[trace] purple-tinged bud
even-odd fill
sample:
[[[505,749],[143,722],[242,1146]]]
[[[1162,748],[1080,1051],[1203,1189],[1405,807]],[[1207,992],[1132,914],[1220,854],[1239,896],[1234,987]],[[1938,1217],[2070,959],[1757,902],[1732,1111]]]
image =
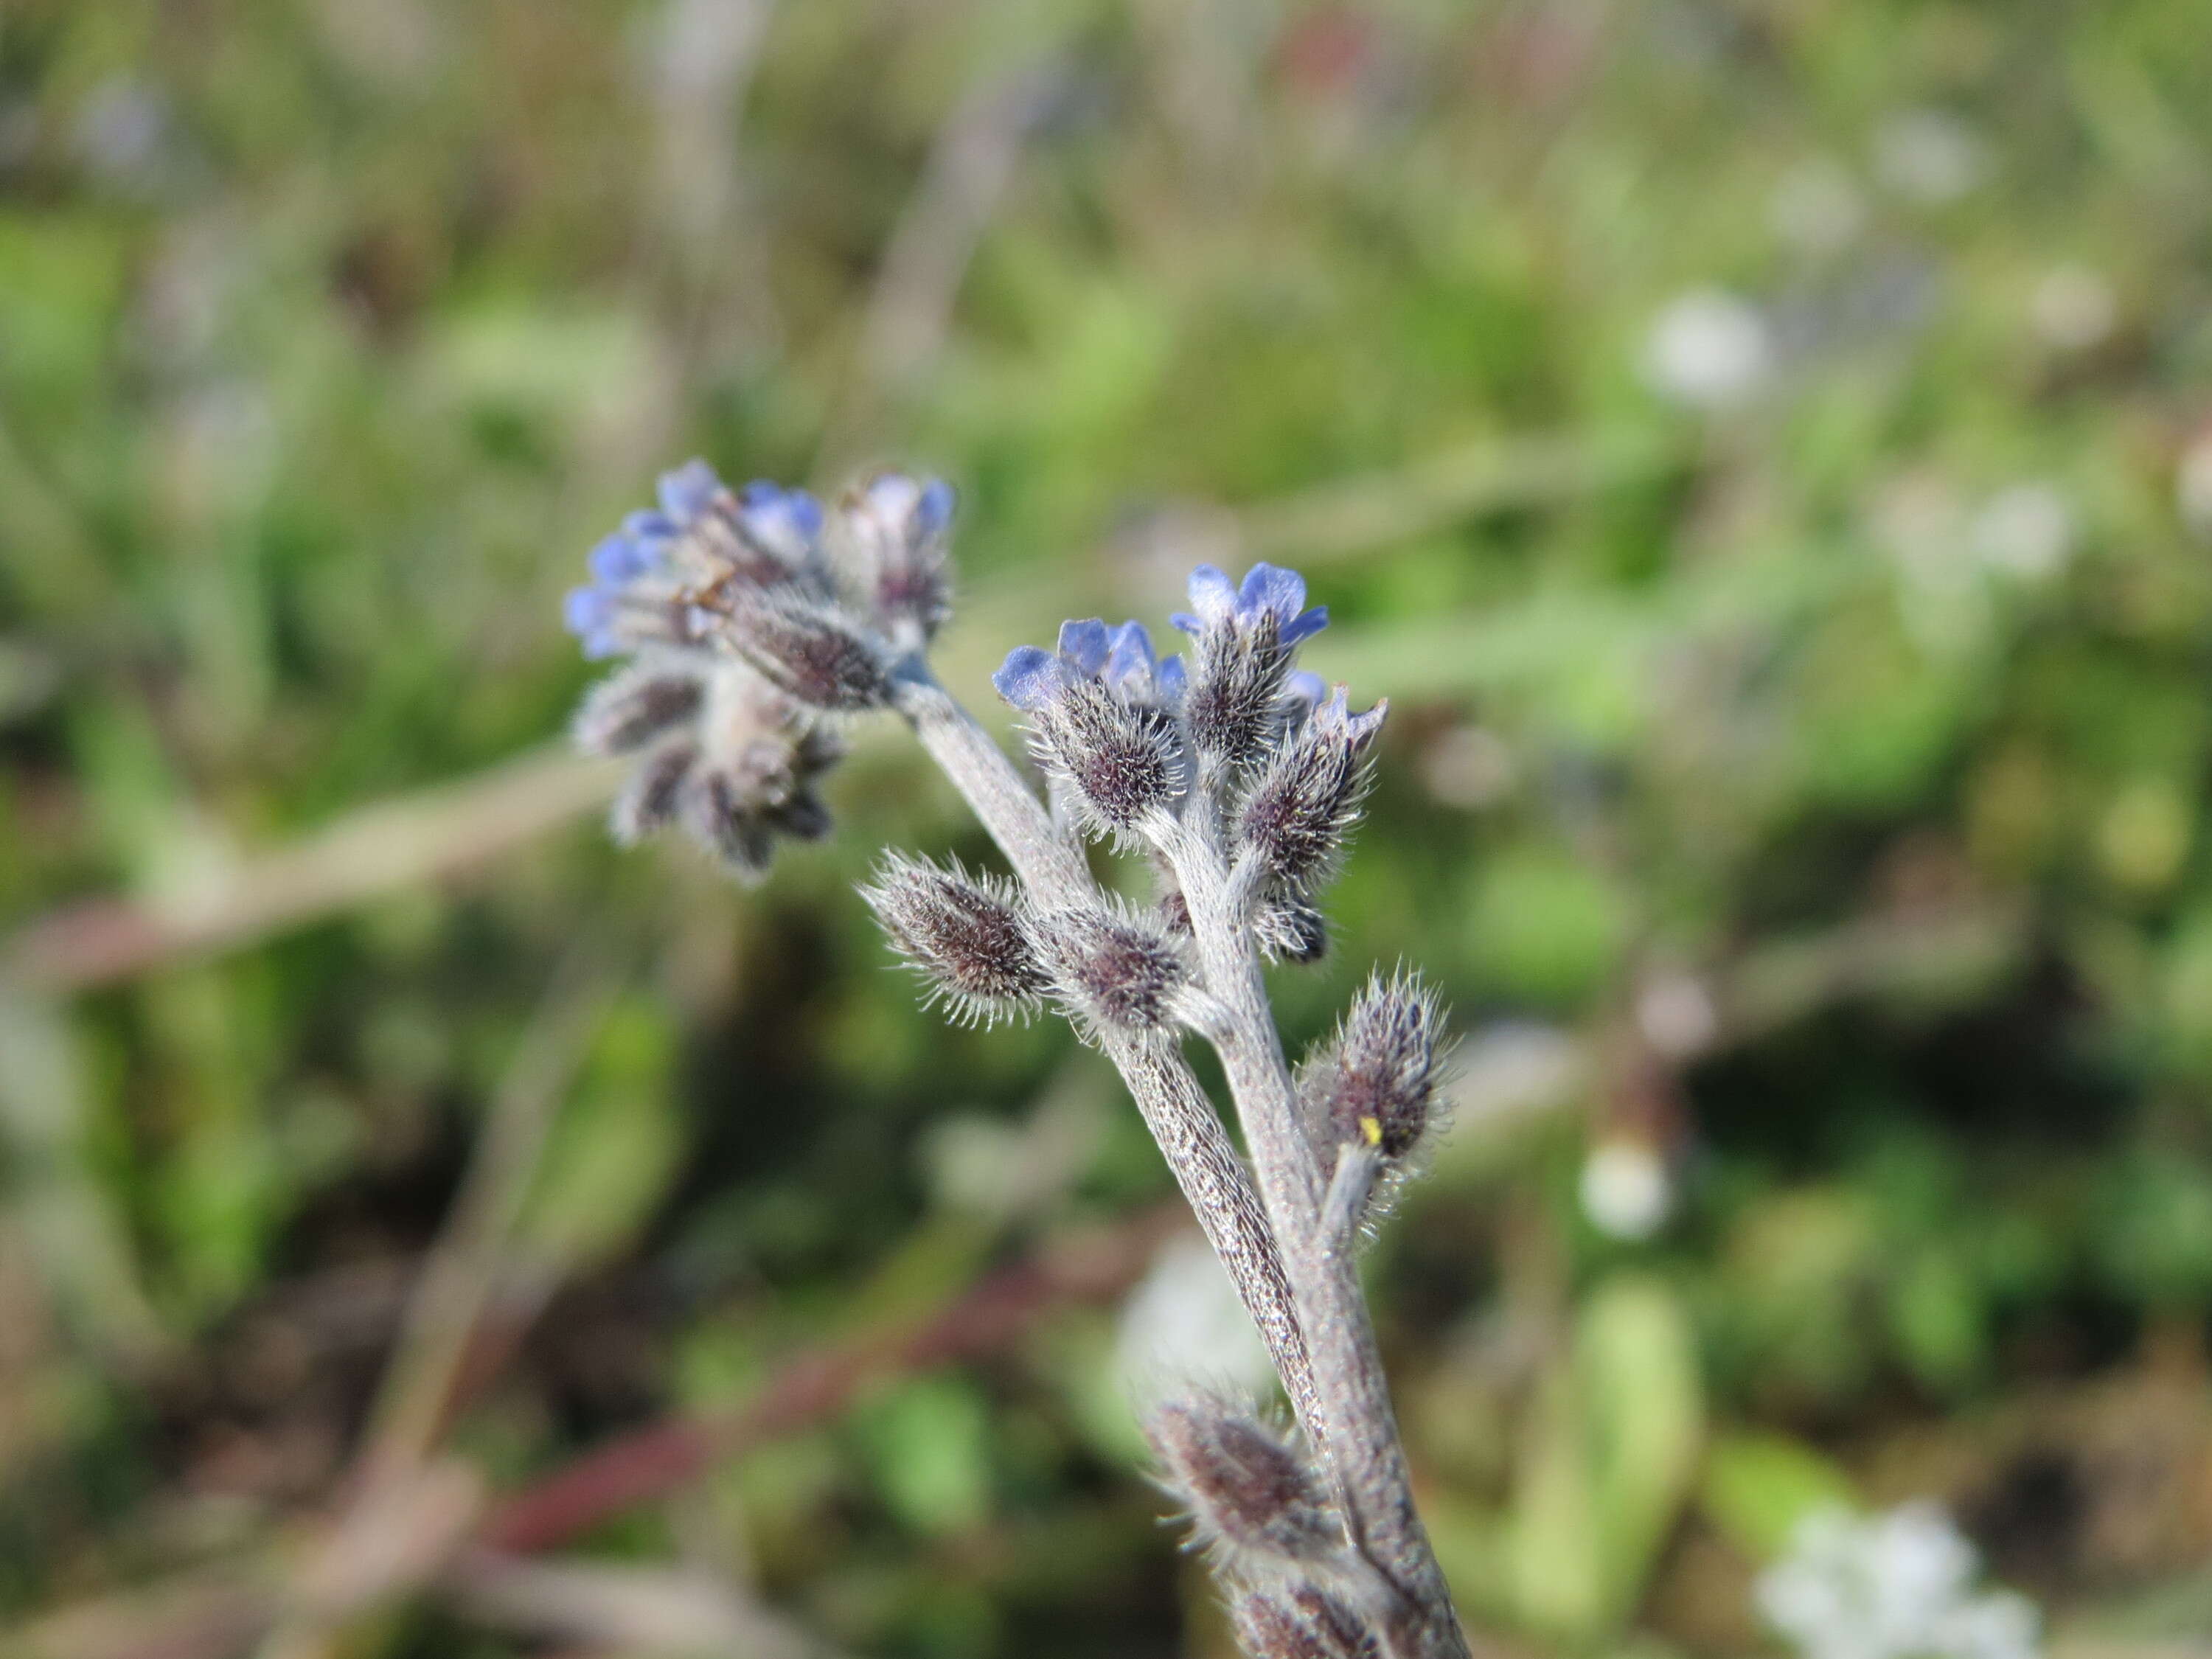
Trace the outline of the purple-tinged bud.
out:
[[[743,880],[763,874],[779,838],[817,839],[830,831],[830,818],[813,786],[843,757],[842,744],[804,709],[741,662],[695,649],[657,646],[588,695],[575,726],[580,744],[594,752],[643,751],[613,806],[609,824],[616,840],[625,846],[671,825],[679,825]]]
[[[732,872],[748,884],[764,878],[775,851],[775,833],[757,805],[748,799],[741,784],[726,771],[698,769],[681,799],[678,814],[695,840],[719,856]]]
[[[1388,709],[1386,702],[1364,714],[1352,715],[1346,707],[1345,688],[1339,686],[1331,700],[1317,708],[1299,729],[1281,741],[1245,799],[1236,820],[1237,839],[1257,856],[1269,873],[1297,891],[1310,890],[1325,875],[1354,823],[1365,781],[1364,755]]]
[[[1371,978],[1344,1017],[1334,1036],[1301,1068],[1300,1093],[1319,1145],[1334,1146],[1361,1143],[1375,1148],[1387,1161],[1403,1158],[1430,1127],[1443,1066],[1443,1026],[1440,1001],[1419,980],[1402,974],[1386,981],[1378,974]]]
[[[1188,586],[1192,612],[1176,614],[1171,621],[1194,640],[1185,712],[1193,747],[1204,760],[1236,770],[1258,763],[1283,721],[1285,698],[1298,695],[1289,684],[1293,649],[1327,624],[1326,608],[1304,609],[1304,582],[1297,573],[1262,563],[1255,565],[1238,588],[1217,568],[1204,564],[1193,572]]]
[[[1087,1033],[1103,1029],[1147,1033],[1171,1029],[1176,1017],[1176,1005],[1188,986],[1188,969],[1175,946],[1151,926],[1133,917],[1102,909],[1073,908],[1048,913],[1031,919],[1030,936],[1037,955],[1049,974],[1055,994],[1078,1028]]]
[[[885,472],[848,494],[841,505],[838,522],[854,575],[878,625],[895,640],[908,645],[927,643],[951,614],[951,571],[946,541],[956,501],[950,485],[939,479],[920,480],[902,473]]]
[[[858,712],[888,706],[892,690],[881,641],[856,626],[836,608],[787,591],[740,592],[716,632],[765,679],[803,705],[830,712]]]
[[[701,757],[696,744],[681,740],[664,744],[645,757],[629,777],[611,809],[610,831],[617,843],[628,848],[677,820],[684,791]]]
[[[1342,1552],[1345,1536],[1321,1479],[1297,1450],[1255,1418],[1213,1401],[1199,1399],[1162,1406],[1145,1425],[1147,1437],[1164,1467],[1167,1486],[1190,1504],[1197,1542],[1215,1545],[1272,1565],[1319,1563]]]
[[[944,1000],[957,1020],[988,1024],[1002,1017],[1028,1018],[1051,984],[1036,956],[1012,890],[1002,882],[971,875],[959,867],[891,855],[879,866],[872,883],[860,890],[894,946],[931,981],[930,1001]]]
[[[1252,923],[1255,939],[1268,960],[1307,965],[1318,962],[1328,953],[1328,938],[1326,920],[1315,906],[1287,895],[1277,894],[1267,896],[1256,908]]]
[[[703,668],[692,653],[666,653],[641,658],[589,690],[571,726],[577,745],[586,753],[611,756],[631,751],[692,720],[707,696]]]
[[[1232,1616],[1238,1640],[1250,1659],[1382,1659],[1382,1649],[1379,1637],[1352,1607],[1328,1591],[1310,1583],[1301,1583],[1284,1595],[1269,1591],[1249,1591],[1237,1600]]]
[[[1145,629],[1133,622],[1111,630],[1097,618],[1063,623],[1056,651],[1018,647],[993,678],[1004,699],[1029,714],[1038,763],[1067,789],[1093,830],[1122,838],[1132,837],[1152,815],[1170,811],[1185,787],[1182,738],[1170,700],[1180,701],[1180,663],[1155,663]]]

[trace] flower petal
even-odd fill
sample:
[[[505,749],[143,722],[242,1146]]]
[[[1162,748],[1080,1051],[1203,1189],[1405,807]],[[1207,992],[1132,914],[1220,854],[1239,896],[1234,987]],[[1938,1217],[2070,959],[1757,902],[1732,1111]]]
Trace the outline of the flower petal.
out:
[[[618,532],[605,538],[587,555],[587,565],[595,580],[611,586],[622,585],[645,574],[657,561],[654,550],[638,538]]]
[[[1293,646],[1319,632],[1328,626],[1328,612],[1326,606],[1317,606],[1306,611],[1291,620],[1285,621],[1279,635],[1280,641],[1285,647]]]
[[[1064,684],[1064,670],[1059,657],[1039,647],[1024,645],[1013,649],[991,679],[1004,701],[1017,708],[1033,710],[1048,702]]]
[[[1186,633],[1197,633],[1201,626],[1224,623],[1237,610],[1237,592],[1227,577],[1218,567],[1205,563],[1194,568],[1188,579],[1188,595],[1191,613],[1178,613],[1174,624]],[[1185,626],[1194,619],[1197,625]]]
[[[1058,648],[1060,655],[1085,677],[1097,676],[1105,665],[1112,647],[1109,629],[1100,618],[1065,621],[1059,632]]]
[[[1139,622],[1130,620],[1111,632],[1109,653],[1104,669],[1104,677],[1112,686],[1125,687],[1136,681],[1146,692],[1151,690],[1154,674],[1154,651],[1147,631]]]
[[[702,459],[694,459],[660,477],[658,482],[658,496],[662,512],[678,525],[687,525],[703,513],[723,488],[720,481],[710,465]]]
[[[943,531],[950,523],[957,505],[957,496],[952,486],[941,478],[931,478],[924,485],[917,510],[918,521],[924,535],[934,535]]]
[[[1305,582],[1298,572],[1264,562],[1255,563],[1248,573],[1238,593],[1236,609],[1240,621],[1249,626],[1263,611],[1273,611],[1285,634],[1305,602]]]

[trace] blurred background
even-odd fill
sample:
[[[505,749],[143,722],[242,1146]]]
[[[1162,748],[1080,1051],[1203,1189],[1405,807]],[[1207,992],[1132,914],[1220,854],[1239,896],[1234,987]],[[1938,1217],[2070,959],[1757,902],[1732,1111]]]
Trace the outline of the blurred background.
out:
[[[964,600],[941,670],[992,722],[988,668],[1066,616],[1165,617],[1195,561],[1295,565],[1336,617],[1309,663],[1393,704],[1372,814],[1335,896],[1329,961],[1277,979],[1286,1036],[1310,1041],[1376,960],[1424,965],[1464,1032],[1455,1127],[1371,1255],[1375,1299],[1426,1508],[1463,1607],[1514,1655],[1789,1651],[1773,1577],[1810,1515],[1929,1501],[1892,1555],[2032,1598],[2055,1653],[2172,1656],[2212,1642],[2212,28],[2195,0],[2063,3],[830,0],[10,0],[0,32],[0,1650],[43,1659],[478,1659],[544,1655],[1227,1656],[1212,1592],[1145,1480],[1129,1406],[1164,1370],[1248,1375],[1249,1346],[1112,1074],[1056,1023],[971,1033],[921,1009],[850,887],[885,844],[992,862],[948,790],[886,725],[831,786],[840,831],[744,891],[675,841],[620,854],[598,822],[611,783],[562,738],[590,671],[558,623],[586,550],[684,458],[831,490],[872,463],[935,469],[958,484]]]

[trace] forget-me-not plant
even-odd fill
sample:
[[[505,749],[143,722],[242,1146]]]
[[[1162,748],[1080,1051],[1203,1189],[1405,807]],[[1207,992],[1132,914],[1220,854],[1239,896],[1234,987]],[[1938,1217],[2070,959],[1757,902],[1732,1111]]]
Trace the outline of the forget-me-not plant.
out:
[[[1287,1435],[1243,1403],[1193,1390],[1156,1408],[1147,1434],[1230,1595],[1238,1633],[1255,1659],[1466,1659],[1468,1647],[1414,1501],[1354,1258],[1367,1223],[1433,1126],[1443,1028],[1436,999],[1413,976],[1373,977],[1329,1038],[1294,1069],[1285,1054],[1262,975],[1266,960],[1311,961],[1327,948],[1319,901],[1358,815],[1382,705],[1361,712],[1295,664],[1297,647],[1328,623],[1296,572],[1258,563],[1238,581],[1209,565],[1190,576],[1182,653],[1160,656],[1142,623],[1068,621],[1052,647],[1018,646],[993,678],[1000,696],[1023,715],[1043,795],[933,676],[926,653],[950,611],[948,486],[884,472],[826,510],[805,492],[760,483],[733,492],[696,460],[662,479],[659,510],[635,514],[590,555],[591,581],[569,594],[566,619],[589,655],[629,660],[586,696],[574,729],[586,750],[637,757],[612,819],[620,840],[678,827],[747,878],[766,871],[778,840],[828,832],[817,786],[842,755],[842,723],[875,710],[901,715],[975,812],[1011,866],[1008,878],[902,854],[887,856],[865,893],[890,938],[955,1017],[986,1022],[1054,1007],[1114,1062],[1266,1345],[1297,1420]],[[1143,854],[1155,878],[1150,902],[1110,896],[1090,872],[1084,837]],[[1216,1049],[1243,1133],[1243,1155],[1182,1053],[1192,1033]]]

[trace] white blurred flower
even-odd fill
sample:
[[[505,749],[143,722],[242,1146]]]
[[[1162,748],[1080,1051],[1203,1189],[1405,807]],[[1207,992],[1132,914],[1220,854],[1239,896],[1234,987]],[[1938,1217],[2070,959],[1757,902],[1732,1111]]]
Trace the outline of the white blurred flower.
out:
[[[2046,482],[2029,481],[2010,485],[1993,494],[1974,516],[1968,532],[1972,550],[1985,566],[2027,580],[2039,580],[2054,575],[2064,567],[2075,546],[2075,526],[2072,510],[2058,490]]]
[[[1262,1342],[1223,1267],[1201,1234],[1193,1231],[1174,1233],[1158,1249],[1146,1274],[1123,1302],[1115,1342],[1115,1366],[1125,1385],[1139,1401],[1153,1401],[1170,1393],[1186,1393],[1193,1382],[1224,1386],[1241,1395],[1263,1394],[1273,1386],[1275,1373]]]
[[[1676,403],[1700,409],[1722,409],[1744,404],[1761,388],[1772,372],[1774,353],[1771,326],[1760,310],[1740,295],[1713,287],[1689,291],[1669,304],[1655,320],[1644,346],[1642,364],[1644,379],[1660,394]]]
[[[1868,204],[1857,181],[1845,167],[1832,158],[1820,157],[1793,167],[1778,183],[1770,204],[1770,222],[1778,238],[1794,249],[1809,254],[1831,254],[1840,251],[1859,235],[1868,219]]]
[[[2212,425],[2198,432],[2184,450],[2176,470],[2175,493],[2177,510],[2189,529],[2199,538],[2212,542]]]
[[[2087,351],[2110,337],[2118,320],[2118,301],[2110,283],[2098,271],[2076,264],[2063,264],[2051,270],[2039,283],[2030,300],[2030,317],[2037,335],[2052,349],[2069,352]]]
[[[1787,1555],[1759,1577],[1754,1593],[1758,1607],[1770,1626],[1808,1659],[2033,1659],[2039,1650],[2039,1618],[2033,1605],[2012,1591],[1974,1592],[1977,1553],[1937,1505],[1918,1501],[1863,1519],[1837,1508],[1817,1511],[1798,1524]]]
[[[1585,1213],[1595,1228],[1612,1237],[1634,1243],[1650,1237],[1665,1221],[1672,1207],[1672,1184],[1659,1152],[1640,1139],[1616,1136],[1602,1141],[1587,1154],[1581,1174],[1578,1194]]]
[[[1899,112],[1885,120],[1873,139],[1873,163],[1877,176],[1900,196],[1929,205],[1944,205],[1966,196],[1982,182],[1988,170],[1987,148],[1978,134],[1959,117],[1938,109],[1919,108]]]

